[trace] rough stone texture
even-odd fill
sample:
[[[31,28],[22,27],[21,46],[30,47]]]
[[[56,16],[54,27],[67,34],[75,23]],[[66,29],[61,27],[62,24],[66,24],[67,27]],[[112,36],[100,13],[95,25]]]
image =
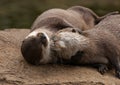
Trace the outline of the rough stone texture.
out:
[[[120,80],[115,77],[114,75],[114,71],[111,71],[105,74],[106,75],[101,75],[96,69],[89,67],[81,66],[77,66],[59,65],[49,65],[33,66],[26,63],[23,58],[20,51],[20,46],[21,42],[25,36],[29,33],[29,30],[27,29],[12,29],[10,30],[6,30],[0,31],[0,85],[120,85]]]

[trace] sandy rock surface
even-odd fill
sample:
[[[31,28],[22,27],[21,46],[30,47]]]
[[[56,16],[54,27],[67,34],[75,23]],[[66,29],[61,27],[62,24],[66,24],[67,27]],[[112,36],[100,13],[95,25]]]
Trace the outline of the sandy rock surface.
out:
[[[12,29],[8,30],[1,30],[0,33],[0,85],[120,85],[120,80],[115,77],[114,75],[114,71],[111,71],[105,74],[106,75],[101,75],[97,70],[91,67],[79,66],[58,65],[49,65],[33,66],[26,63],[22,56],[20,51],[20,47],[21,43],[24,38],[29,32],[29,30],[27,29]]]

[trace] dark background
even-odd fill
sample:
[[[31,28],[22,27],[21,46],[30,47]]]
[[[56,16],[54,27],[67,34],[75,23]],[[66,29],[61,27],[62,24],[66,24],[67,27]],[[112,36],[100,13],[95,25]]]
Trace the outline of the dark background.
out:
[[[84,6],[89,8],[91,9],[99,15],[103,15],[109,12],[114,11],[120,11],[120,0],[0,0],[0,29],[13,28],[30,28],[30,27],[37,16],[43,12],[43,11],[53,8],[63,8],[65,9],[71,6],[78,5]]]

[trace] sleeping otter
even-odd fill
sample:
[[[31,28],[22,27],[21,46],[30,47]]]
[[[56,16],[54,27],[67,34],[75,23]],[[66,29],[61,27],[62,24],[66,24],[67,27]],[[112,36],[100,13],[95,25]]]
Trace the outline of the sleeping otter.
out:
[[[98,69],[102,74],[108,70],[108,67],[111,66],[115,68],[115,72],[117,77],[120,78],[120,15],[113,15],[115,16],[110,16],[101,21],[101,22],[92,29],[84,31],[80,31],[82,30],[72,28],[64,29],[56,33],[52,39],[51,49],[53,49],[56,54],[57,52],[57,56],[62,59],[65,60],[65,59],[71,61],[68,63],[71,63],[79,65],[83,64],[94,65],[98,66]]]
[[[22,44],[21,47],[21,51],[23,56],[27,62],[32,64],[35,65],[50,63],[48,62],[51,60],[50,53],[50,37],[51,37],[53,33],[57,32],[59,30],[64,29],[69,27],[74,28],[78,28],[82,30],[86,30],[91,28],[101,20],[107,16],[112,15],[110,14],[115,14],[118,12],[111,13],[107,15],[102,17],[98,17],[93,11],[87,8],[80,6],[74,6],[66,10],[60,9],[51,9],[45,12],[39,16],[37,18],[34,22],[31,28],[31,31],[28,36],[24,39]]]

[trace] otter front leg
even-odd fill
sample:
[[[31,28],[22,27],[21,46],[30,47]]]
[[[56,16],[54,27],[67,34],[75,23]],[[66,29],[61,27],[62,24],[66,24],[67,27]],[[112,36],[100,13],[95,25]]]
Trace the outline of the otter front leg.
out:
[[[120,51],[115,50],[117,49],[112,49],[112,51],[110,55],[108,57],[110,64],[112,64],[115,69],[116,77],[118,77],[120,80],[120,52],[119,54]]]
[[[120,61],[119,57],[117,58],[115,58],[111,60],[111,62],[115,68],[116,78],[117,76],[120,80]]]
[[[117,72],[115,72],[117,77],[120,79],[120,66],[117,66],[116,71]]]

